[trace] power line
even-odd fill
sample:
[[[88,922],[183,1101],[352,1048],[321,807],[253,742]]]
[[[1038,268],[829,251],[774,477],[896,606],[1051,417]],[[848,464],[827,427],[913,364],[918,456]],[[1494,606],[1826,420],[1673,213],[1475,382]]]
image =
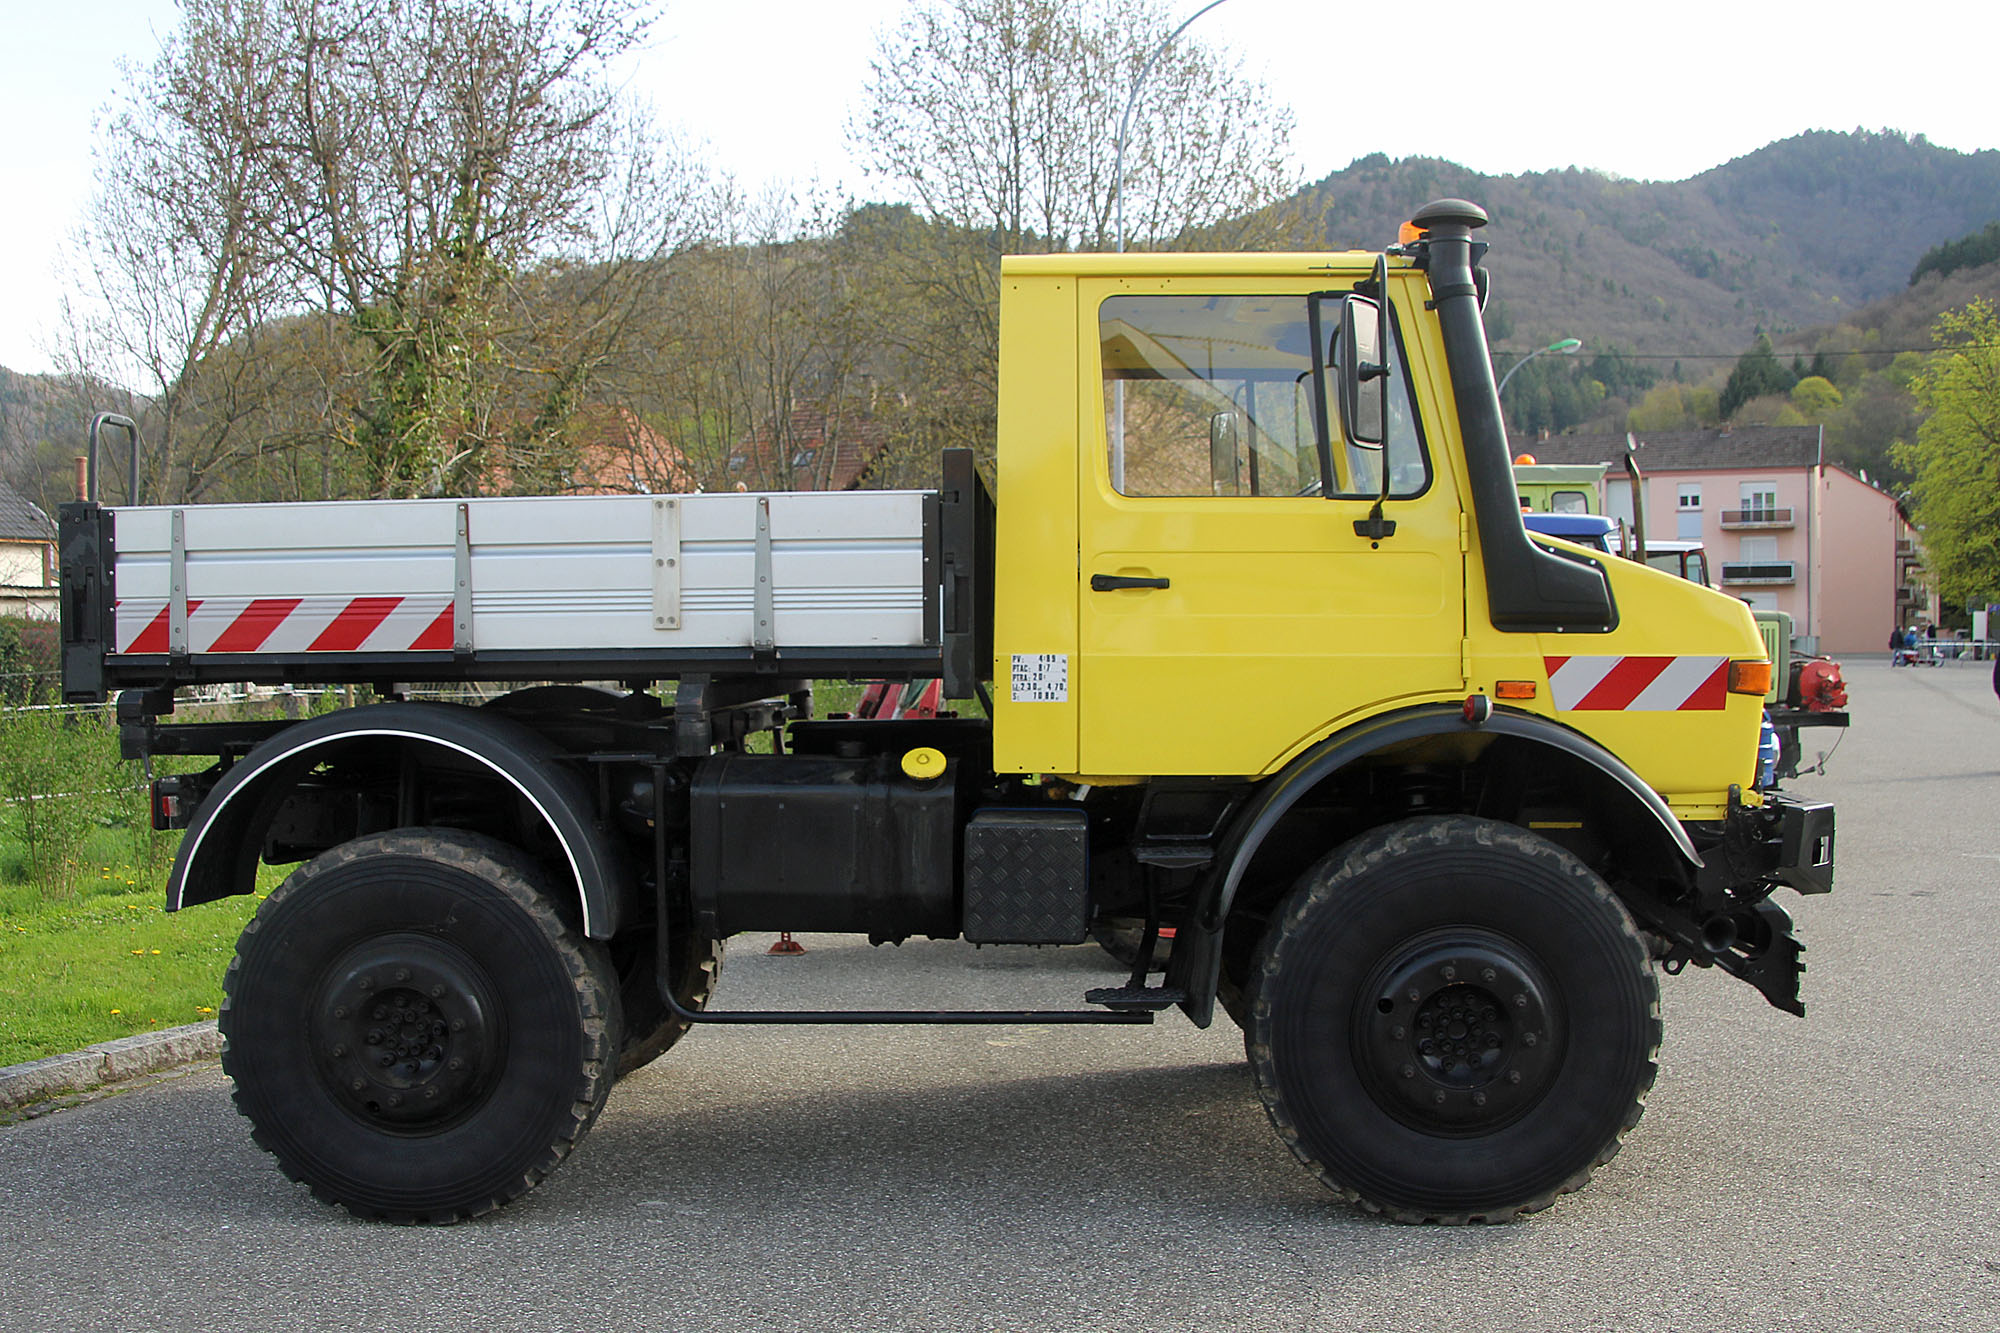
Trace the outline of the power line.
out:
[[[1891,357],[1907,353],[1926,355],[1942,352],[1983,351],[2000,350],[2000,343],[1965,343],[1946,346],[1895,348],[1871,348],[1811,354],[1832,359],[1855,355],[1871,357]],[[1606,349],[1595,354],[1627,360],[1706,360],[1735,361],[1753,353],[1635,352],[1618,349]],[[1489,357],[1496,358],[1524,355],[1526,350],[1489,348]],[[1782,362],[1784,354],[1774,350],[1771,355]],[[1796,351],[1792,356],[1803,361],[1807,354]]]

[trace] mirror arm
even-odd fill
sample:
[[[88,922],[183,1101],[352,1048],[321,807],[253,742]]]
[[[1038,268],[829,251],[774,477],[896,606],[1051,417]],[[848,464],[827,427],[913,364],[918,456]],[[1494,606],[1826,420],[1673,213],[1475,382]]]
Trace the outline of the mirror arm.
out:
[[[1321,476],[1321,496],[1332,499],[1338,490],[1333,465],[1331,445],[1331,427],[1326,404],[1326,371],[1321,310],[1326,294],[1314,293],[1308,296],[1308,329],[1311,346],[1311,399],[1316,438],[1316,446]]]
[[[1386,361],[1378,365],[1364,365],[1359,368],[1362,381],[1377,380],[1379,400],[1378,416],[1382,437],[1379,459],[1379,490],[1368,520],[1368,531],[1363,534],[1360,522],[1356,524],[1356,532],[1377,543],[1394,532],[1396,523],[1384,518],[1384,504],[1391,490],[1391,449],[1388,395],[1390,366]],[[1390,325],[1386,281],[1386,257],[1377,255],[1372,279],[1377,295],[1378,326],[1377,345],[1380,353],[1386,357],[1391,348],[1390,340],[1393,335]]]

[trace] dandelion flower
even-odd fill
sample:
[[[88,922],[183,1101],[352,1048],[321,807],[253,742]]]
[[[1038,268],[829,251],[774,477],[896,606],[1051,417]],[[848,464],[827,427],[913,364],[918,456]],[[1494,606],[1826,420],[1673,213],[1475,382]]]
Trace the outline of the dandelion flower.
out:
[[[152,955],[161,955],[161,950],[157,949],[153,949],[150,951]]]
[[[114,1008],[109,1011],[111,1015],[122,1015],[122,1009]]]
[[[143,949],[134,949],[130,951],[134,956],[144,956],[145,952]]]

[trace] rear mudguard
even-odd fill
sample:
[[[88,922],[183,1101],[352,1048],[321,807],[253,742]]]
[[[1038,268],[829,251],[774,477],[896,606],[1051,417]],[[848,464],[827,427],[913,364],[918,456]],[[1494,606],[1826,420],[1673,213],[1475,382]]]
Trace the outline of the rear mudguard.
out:
[[[252,891],[264,835],[297,781],[344,743],[372,740],[395,746],[440,747],[477,762],[507,782],[542,817],[563,853],[563,864],[551,868],[566,874],[576,891],[587,936],[608,940],[628,921],[636,886],[626,857],[593,821],[593,792],[550,742],[524,725],[492,712],[439,704],[393,702],[340,711],[293,725],[251,750],[216,783],[193,816],[176,858],[167,889],[168,911]]]

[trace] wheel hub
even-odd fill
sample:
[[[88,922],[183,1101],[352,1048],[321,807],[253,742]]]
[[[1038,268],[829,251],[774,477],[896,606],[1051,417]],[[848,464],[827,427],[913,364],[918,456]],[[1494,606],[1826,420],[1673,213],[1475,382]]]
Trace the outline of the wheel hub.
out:
[[[1353,1032],[1359,1069],[1378,1103],[1405,1123],[1430,1133],[1485,1133],[1524,1114],[1544,1094],[1561,1066],[1565,1039],[1550,983],[1539,965],[1517,945],[1492,932],[1459,929],[1422,937],[1391,954],[1371,977]]]
[[[318,1067],[325,1087],[339,1105],[373,1127],[434,1133],[475,1110],[497,1081],[505,1045],[490,981],[468,955],[450,942],[413,933],[373,938],[347,951],[329,968],[310,1017]]]

